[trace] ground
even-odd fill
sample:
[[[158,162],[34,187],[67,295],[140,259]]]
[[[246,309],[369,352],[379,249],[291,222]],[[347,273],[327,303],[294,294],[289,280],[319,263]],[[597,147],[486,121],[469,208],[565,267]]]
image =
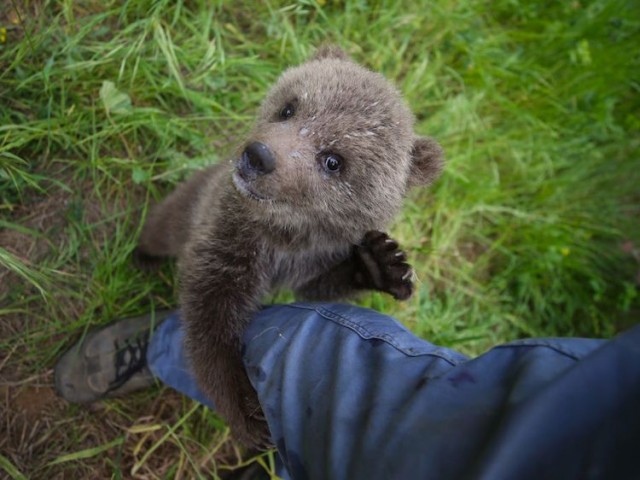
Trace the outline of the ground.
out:
[[[394,80],[417,116],[416,132],[439,139],[447,155],[447,168],[432,189],[413,192],[391,231],[408,253],[419,278],[416,296],[403,304],[377,293],[361,298],[359,303],[393,314],[423,338],[473,354],[518,337],[564,335],[609,336],[640,321],[639,123],[640,17],[633,1],[604,0],[546,3],[511,0],[371,1],[234,2],[5,0],[0,7],[0,450],[0,476],[12,478],[190,478],[218,476],[246,460],[268,466],[274,457],[247,458],[230,439],[224,423],[207,409],[162,386],[132,396],[86,407],[70,406],[52,393],[52,369],[58,356],[90,329],[118,318],[176,306],[174,266],[168,265],[155,275],[134,270],[129,258],[147,208],[197,167],[234,158],[264,92],[285,67],[302,62],[321,43],[337,43],[358,61]]]

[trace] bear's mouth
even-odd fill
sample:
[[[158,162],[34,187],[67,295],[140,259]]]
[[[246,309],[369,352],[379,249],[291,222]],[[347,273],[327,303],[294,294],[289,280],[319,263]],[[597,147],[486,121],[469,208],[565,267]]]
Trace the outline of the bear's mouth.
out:
[[[234,185],[239,192],[244,196],[252,199],[258,201],[265,201],[270,200],[269,198],[256,192],[249,182],[243,178],[241,174],[237,170],[233,174],[233,181]]]

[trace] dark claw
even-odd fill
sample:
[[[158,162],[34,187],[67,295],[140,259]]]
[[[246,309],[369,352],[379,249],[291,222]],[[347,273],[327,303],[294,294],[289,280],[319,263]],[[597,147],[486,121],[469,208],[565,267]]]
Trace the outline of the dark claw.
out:
[[[397,299],[403,300],[410,297],[413,290],[411,266],[406,262],[407,258],[406,254],[400,250],[397,242],[389,237],[385,232],[371,231],[366,233],[361,245],[355,249],[361,261],[360,269],[356,274],[356,281],[368,288],[373,288],[390,294]]]
[[[394,254],[397,261],[403,262],[406,261],[407,258],[405,252],[401,251],[399,251]]]
[[[389,238],[387,234],[383,232],[373,230],[366,233],[363,242],[364,246],[375,242],[376,240],[384,238]]]
[[[389,238],[387,238],[381,245],[381,250],[388,251],[393,251],[399,248],[397,247],[399,246],[397,242]]]
[[[393,288],[391,292],[392,296],[397,300],[405,300],[409,298],[412,294],[413,289],[411,284],[403,284],[405,285],[400,285]]]

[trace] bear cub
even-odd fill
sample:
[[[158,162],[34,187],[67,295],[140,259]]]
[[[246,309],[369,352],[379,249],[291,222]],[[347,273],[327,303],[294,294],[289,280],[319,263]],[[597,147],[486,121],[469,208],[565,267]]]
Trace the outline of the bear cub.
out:
[[[251,134],[233,163],[218,164],[197,173],[151,210],[134,253],[139,263],[152,263],[165,256],[178,256],[179,292],[189,354],[197,380],[239,440],[251,447],[267,448],[271,443],[266,421],[242,363],[241,338],[245,325],[258,310],[263,297],[278,287],[290,288],[301,298],[313,300],[336,300],[369,288],[387,293],[398,299],[407,299],[412,293],[412,271],[397,243],[383,232],[400,208],[409,187],[430,184],[439,174],[443,164],[441,147],[432,139],[418,136],[413,132],[413,117],[397,90],[382,76],[357,64],[337,47],[323,47],[308,62],[285,71],[265,98]]]

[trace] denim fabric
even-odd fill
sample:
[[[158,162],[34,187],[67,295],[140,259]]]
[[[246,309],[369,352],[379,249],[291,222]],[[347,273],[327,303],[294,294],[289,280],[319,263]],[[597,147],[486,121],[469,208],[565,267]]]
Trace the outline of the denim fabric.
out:
[[[501,345],[474,359],[418,339],[389,316],[353,306],[329,304],[298,304],[265,308],[251,322],[244,336],[244,360],[251,380],[258,394],[280,455],[292,479],[537,479],[640,478],[640,366],[640,326],[610,341],[582,339],[548,339],[526,340]],[[185,362],[178,315],[162,323],[153,337],[148,356],[152,371],[168,384],[194,398],[203,401]]]
[[[181,393],[215,410],[213,402],[205,396],[196,383],[183,345],[184,333],[181,328],[180,317],[180,312],[175,312],[157,326],[150,341],[147,351],[147,363],[154,376]]]

